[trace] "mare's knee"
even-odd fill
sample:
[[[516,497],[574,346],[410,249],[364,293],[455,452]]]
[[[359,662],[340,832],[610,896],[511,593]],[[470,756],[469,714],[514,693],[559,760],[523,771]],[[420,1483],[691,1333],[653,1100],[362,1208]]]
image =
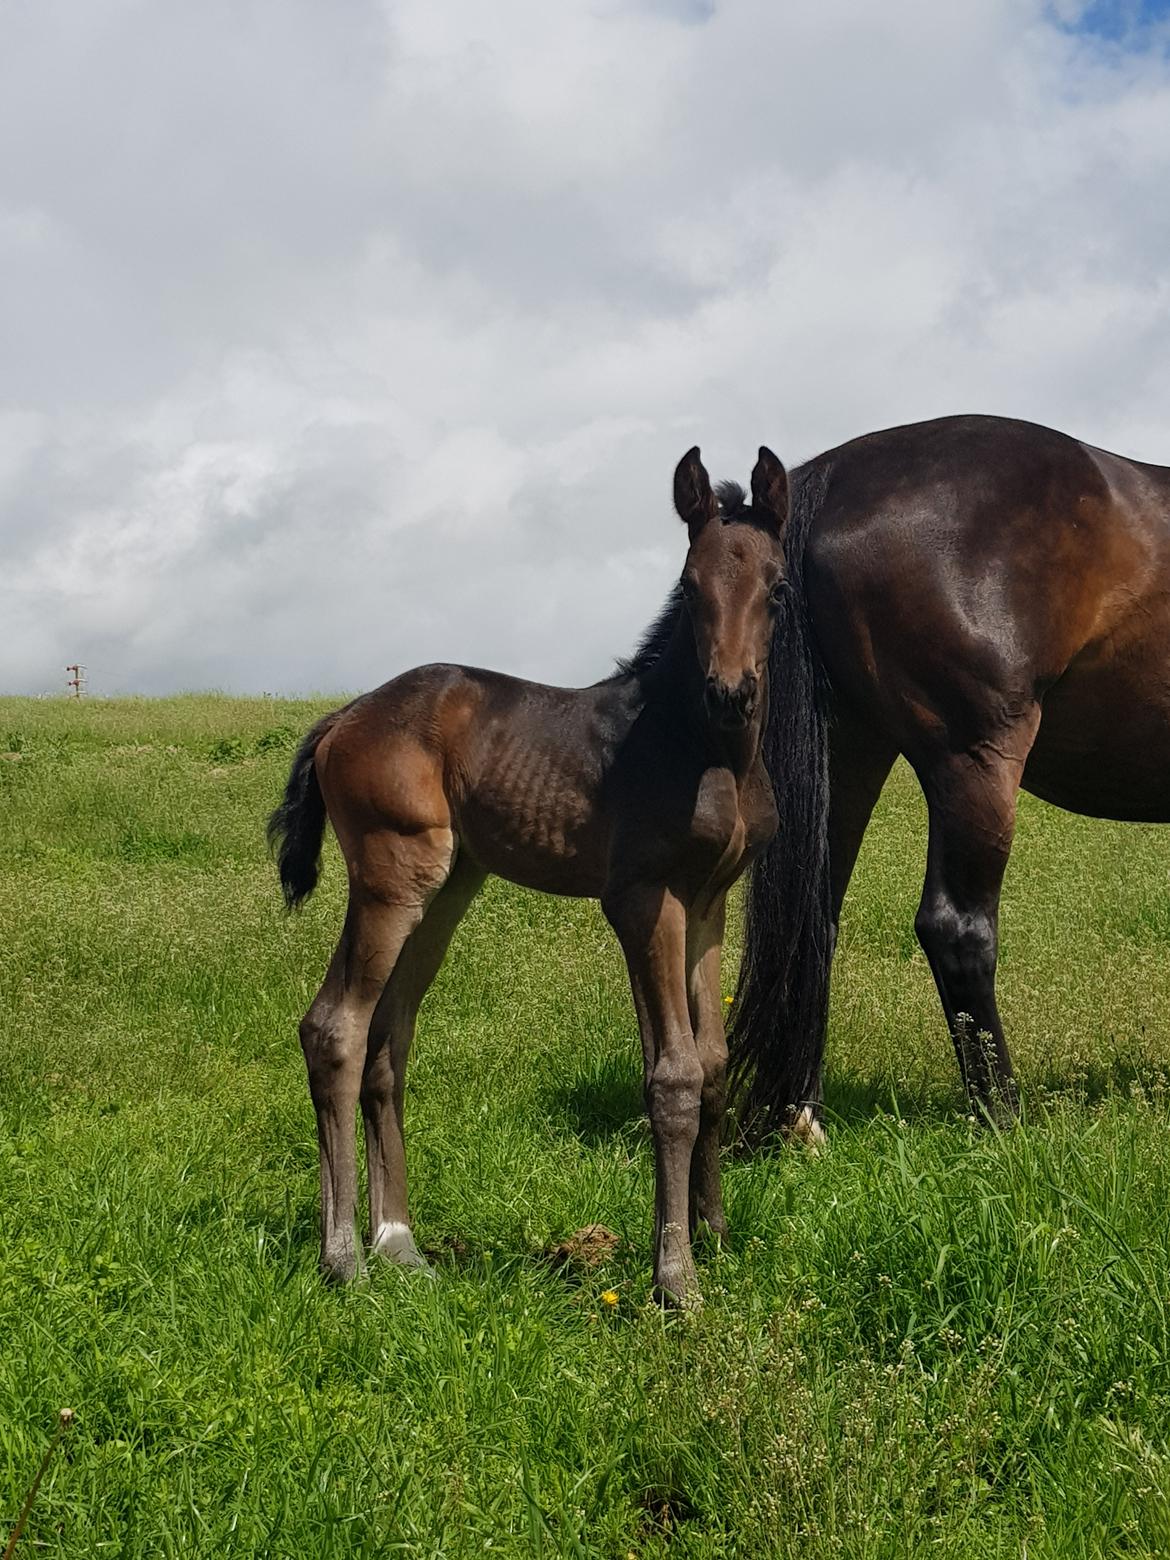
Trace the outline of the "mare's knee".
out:
[[[986,982],[994,980],[997,957],[997,935],[993,917],[985,910],[965,911],[946,900],[923,901],[915,921],[916,934],[929,959],[942,974],[944,979],[962,979]]]

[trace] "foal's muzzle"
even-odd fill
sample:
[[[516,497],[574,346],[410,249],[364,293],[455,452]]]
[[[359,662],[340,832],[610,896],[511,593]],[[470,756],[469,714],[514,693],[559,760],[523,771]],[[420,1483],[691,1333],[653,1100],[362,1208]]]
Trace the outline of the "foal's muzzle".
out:
[[[736,687],[732,688],[722,679],[712,675],[706,679],[705,702],[708,713],[715,723],[725,729],[740,729],[747,725],[756,711],[759,695],[759,680],[755,673],[746,673]]]

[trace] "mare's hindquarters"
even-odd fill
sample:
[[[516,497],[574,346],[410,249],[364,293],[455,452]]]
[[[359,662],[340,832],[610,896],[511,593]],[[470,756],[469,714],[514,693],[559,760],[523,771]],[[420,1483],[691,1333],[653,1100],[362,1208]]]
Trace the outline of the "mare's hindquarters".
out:
[[[1014,1110],[1014,1082],[995,999],[998,906],[1021,780],[1061,805],[1114,816],[1153,817],[1170,814],[1170,698],[1162,697],[1170,634],[1170,474],[1105,455],[1051,430],[1004,419],[965,416],[884,431],[817,458],[800,474],[820,473],[824,498],[805,523],[801,654],[814,652],[831,692],[828,847],[831,886],[826,917],[796,915],[783,896],[802,893],[772,860],[810,851],[808,840],[784,830],[749,890],[744,966],[733,1045],[737,1067],[756,1072],[748,1098],[778,1128],[813,1090],[823,1039],[831,940],[822,931],[837,914],[871,809],[895,754],[906,754],[922,785],[930,811],[930,846],[917,930],[930,961],[968,1088],[981,1109],[1003,1117]],[[777,726],[766,751],[783,811],[786,794],[823,799],[820,744],[801,746],[798,730],[779,739]],[[777,636],[774,701],[783,706],[788,637]],[[798,1002],[811,974],[815,1001]],[[819,810],[805,820],[816,844]]]

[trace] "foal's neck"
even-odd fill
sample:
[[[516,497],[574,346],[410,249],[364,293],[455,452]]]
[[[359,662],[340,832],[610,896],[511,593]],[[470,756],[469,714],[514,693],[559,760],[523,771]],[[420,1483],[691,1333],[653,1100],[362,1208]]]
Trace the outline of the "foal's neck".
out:
[[[767,718],[769,689],[767,666],[764,671],[760,696],[755,713],[743,728],[724,729],[712,719],[705,702],[705,676],[697,657],[690,622],[684,610],[680,614],[673,633],[663,654],[643,683],[647,705],[656,707],[668,715],[672,722],[686,730],[704,758],[730,770],[740,779],[746,775],[758,758],[764,722]]]

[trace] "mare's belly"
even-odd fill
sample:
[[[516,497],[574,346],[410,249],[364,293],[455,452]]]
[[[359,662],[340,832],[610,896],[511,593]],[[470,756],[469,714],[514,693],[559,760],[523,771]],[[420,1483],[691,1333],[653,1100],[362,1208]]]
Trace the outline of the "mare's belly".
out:
[[[1127,821],[1170,822],[1170,663],[1088,659],[1075,662],[1044,697],[1040,727],[1021,782],[1027,790],[1072,812]]]

